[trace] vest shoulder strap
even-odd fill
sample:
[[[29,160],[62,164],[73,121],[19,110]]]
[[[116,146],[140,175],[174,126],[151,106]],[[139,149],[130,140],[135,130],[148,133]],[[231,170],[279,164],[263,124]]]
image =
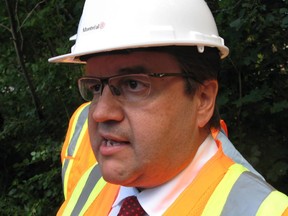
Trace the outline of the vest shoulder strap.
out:
[[[64,144],[63,145],[61,154],[62,164],[62,181],[65,199],[67,199],[70,195],[77,183],[80,178],[88,168],[95,164],[96,160],[93,153],[90,143],[87,126],[87,120],[89,105],[89,103],[85,103],[78,108],[74,113],[70,121]]]
[[[247,169],[242,166],[238,164],[233,164],[233,165],[229,167],[228,171],[222,180],[219,184],[214,191],[207,204],[202,214],[204,216],[216,215],[220,215],[229,195],[230,192],[233,186],[239,177],[243,172],[247,170]]]
[[[59,216],[68,216],[91,215],[108,215],[109,212],[116,196],[118,194],[119,186],[115,186],[105,182],[101,175],[100,168],[98,164],[96,164],[89,168],[81,178],[78,182],[70,197],[63,203],[60,209],[57,214]],[[104,213],[106,214],[98,214],[100,212]],[[95,210],[94,214],[91,213]]]
[[[239,164],[233,164],[229,169],[227,173],[223,179],[217,187],[210,198],[204,210],[202,215],[206,216],[213,215],[229,216],[230,215],[236,216],[249,215],[259,215],[257,216],[271,215],[280,216],[285,210],[288,206],[288,200],[287,196],[280,192],[275,190],[275,189],[256,175],[247,170],[245,167]]]
[[[225,175],[229,167],[235,163],[231,159],[224,155],[220,149],[204,166],[201,170],[197,176],[189,186],[185,189],[171,206],[167,210],[164,215],[200,215],[204,209],[211,195],[219,183]]]

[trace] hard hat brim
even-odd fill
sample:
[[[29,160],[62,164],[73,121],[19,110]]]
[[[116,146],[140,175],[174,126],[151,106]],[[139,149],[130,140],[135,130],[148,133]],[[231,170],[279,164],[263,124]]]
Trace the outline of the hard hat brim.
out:
[[[224,59],[229,53],[229,51],[228,47],[224,46],[219,46],[215,47],[215,45],[209,44],[199,44],[199,42],[194,42],[194,43],[190,41],[175,43],[175,41],[171,42],[173,43],[169,42],[161,43],[160,42],[154,43],[141,44],[126,46],[122,46],[116,47],[114,46],[110,48],[109,47],[105,49],[97,49],[91,50],[84,52],[74,53],[70,53],[53,57],[48,60],[49,62],[54,63],[70,63],[83,64],[87,63],[85,61],[81,61],[80,58],[82,56],[93,54],[118,50],[132,49],[135,48],[155,47],[168,46],[193,46],[214,47],[218,49],[219,50],[221,59]]]

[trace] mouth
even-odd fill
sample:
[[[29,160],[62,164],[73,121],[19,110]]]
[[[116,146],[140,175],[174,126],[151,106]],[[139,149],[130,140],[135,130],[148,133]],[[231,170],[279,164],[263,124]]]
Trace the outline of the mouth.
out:
[[[106,146],[107,147],[112,147],[119,146],[124,144],[126,145],[130,143],[127,141],[119,141],[110,139],[104,138],[102,144]]]
[[[100,145],[99,152],[102,156],[111,156],[116,154],[126,149],[130,146],[131,143],[129,141],[122,139],[114,137],[109,136],[102,136],[102,140]]]

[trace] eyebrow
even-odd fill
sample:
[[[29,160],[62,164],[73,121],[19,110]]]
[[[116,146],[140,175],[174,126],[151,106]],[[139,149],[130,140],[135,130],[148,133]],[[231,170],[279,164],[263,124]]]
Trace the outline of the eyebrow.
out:
[[[135,74],[147,74],[149,73],[149,69],[147,67],[140,65],[137,65],[133,66],[129,66],[125,67],[125,66],[117,70],[115,74],[112,76],[114,76],[118,74],[118,75]],[[86,68],[85,72],[85,76],[88,77],[98,77],[100,76],[91,75],[87,75],[87,73],[89,74]],[[102,77],[106,77],[108,76],[104,76]]]
[[[146,67],[138,65],[139,66],[126,67],[119,69],[118,72],[120,74],[141,74],[148,73],[149,71]]]

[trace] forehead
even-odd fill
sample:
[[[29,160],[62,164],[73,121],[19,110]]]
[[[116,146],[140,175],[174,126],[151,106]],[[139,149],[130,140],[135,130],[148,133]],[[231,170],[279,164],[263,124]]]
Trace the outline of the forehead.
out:
[[[135,52],[119,54],[111,54],[99,55],[92,57],[87,60],[86,69],[86,75],[93,76],[104,76],[116,74],[121,73],[121,71],[131,70],[138,69],[134,72],[167,72],[167,73],[172,72],[179,72],[179,66],[177,61],[174,56],[170,54],[165,52],[143,51],[137,51]],[[139,71],[140,67],[143,71]]]

